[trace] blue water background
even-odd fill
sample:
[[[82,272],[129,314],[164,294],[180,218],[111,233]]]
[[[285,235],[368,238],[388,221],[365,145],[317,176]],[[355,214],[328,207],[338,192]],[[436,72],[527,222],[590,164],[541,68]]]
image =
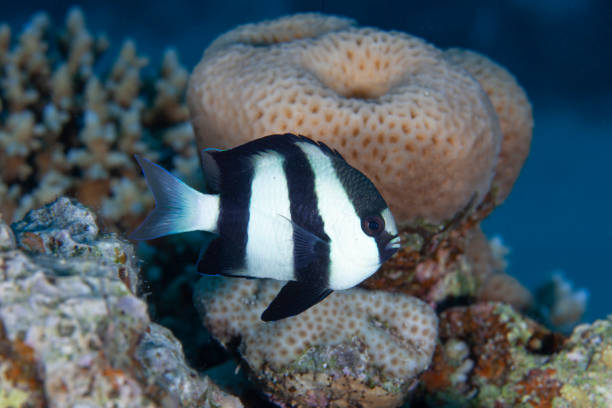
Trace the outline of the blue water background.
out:
[[[531,289],[547,280],[554,271],[561,271],[578,287],[586,287],[590,293],[586,322],[612,313],[612,219],[611,215],[612,135],[612,2],[601,0],[537,0],[493,1],[489,0],[376,2],[330,1],[182,1],[87,1],[79,3],[85,13],[89,29],[95,33],[106,32],[113,47],[106,57],[111,62],[125,37],[134,38],[140,53],[151,57],[151,67],[158,67],[164,47],[175,47],[184,65],[191,69],[197,62],[206,46],[218,35],[237,25],[301,11],[319,11],[353,17],[359,24],[406,32],[419,36],[440,47],[464,47],[483,53],[509,69],[527,91],[534,109],[535,127],[531,153],[510,198],[484,222],[484,230],[490,236],[498,234],[511,249],[509,271]],[[2,3],[0,21],[20,28],[35,11],[44,10],[49,12],[55,24],[60,25],[73,2],[24,1]]]

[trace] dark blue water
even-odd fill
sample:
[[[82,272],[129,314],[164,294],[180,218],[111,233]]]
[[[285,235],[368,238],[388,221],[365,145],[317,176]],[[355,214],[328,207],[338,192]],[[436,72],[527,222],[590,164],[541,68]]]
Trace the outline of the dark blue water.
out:
[[[190,68],[198,61],[203,50],[217,35],[239,24],[300,11],[320,11],[354,17],[360,24],[404,31],[422,37],[440,47],[460,46],[481,52],[508,68],[526,90],[533,104],[535,127],[531,153],[511,196],[483,225],[487,235],[499,234],[511,249],[509,271],[531,288],[541,284],[555,271],[561,271],[578,287],[585,287],[591,292],[585,321],[612,313],[612,219],[610,214],[612,199],[612,52],[612,3],[602,0],[437,1],[406,1],[397,6],[390,2],[316,1],[181,1],[164,2],[151,0],[124,2],[81,1],[90,31],[106,31],[113,46],[109,58],[113,59],[123,39],[128,36],[134,39],[140,52],[150,57],[156,67],[166,46],[176,47],[183,63]],[[2,6],[1,20],[19,28],[36,10],[47,10],[56,24],[62,23],[71,2],[26,1]]]

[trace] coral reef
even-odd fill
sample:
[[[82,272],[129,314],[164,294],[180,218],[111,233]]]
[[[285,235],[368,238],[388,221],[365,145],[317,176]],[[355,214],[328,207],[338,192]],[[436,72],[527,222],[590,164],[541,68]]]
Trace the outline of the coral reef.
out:
[[[610,407],[612,401],[612,318],[576,327],[569,338],[552,332],[519,314],[509,306],[497,303],[481,303],[472,306],[451,308],[440,314],[440,344],[436,349],[431,367],[421,378],[420,399],[427,406],[440,406],[444,405],[481,407],[508,406],[541,407]]]
[[[264,297],[271,298],[278,283],[231,282],[212,289],[201,283],[196,292],[196,304],[212,334],[231,350],[236,347],[258,381],[275,402],[301,406],[395,406],[402,400],[398,394],[350,394],[344,385],[363,390],[355,379],[356,365],[377,362],[379,371],[397,379],[404,377],[402,396],[422,378],[417,400],[480,406],[509,405],[535,401],[552,402],[552,384],[564,385],[569,377],[547,378],[537,368],[547,360],[535,358],[560,352],[565,338],[522,316],[520,312],[532,314],[554,327],[577,322],[584,310],[584,296],[555,285],[550,303],[543,305],[514,278],[505,273],[507,248],[496,238],[488,241],[478,223],[508,196],[530,149],[533,121],[529,99],[510,72],[485,57],[459,48],[443,51],[407,34],[355,27],[352,20],[308,14],[241,26],[217,38],[207,50],[189,80],[188,101],[199,147],[230,147],[265,134],[292,131],[325,141],[376,182],[401,223],[403,248],[362,286],[377,292],[347,291],[314,308],[312,312],[343,310],[342,321],[360,307],[332,305],[333,299],[344,305],[353,293],[361,293],[361,302],[384,291],[416,296],[440,312],[445,329],[431,368],[420,377],[389,371],[386,361],[390,351],[372,358],[369,342],[356,342],[345,326],[338,332],[337,321],[310,317],[309,312],[274,326],[262,326],[257,319]],[[495,400],[495,391],[533,383],[534,387],[519,397]],[[391,330],[402,321],[390,308],[374,321]],[[511,370],[520,361],[527,361],[520,376]],[[395,347],[394,342],[382,336],[383,348]],[[553,324],[552,316],[563,316]]]
[[[361,285],[366,288],[404,293],[419,297],[434,306],[463,299],[463,302],[470,300],[477,301],[498,301],[512,305],[519,310],[527,310],[533,306],[533,298],[530,292],[513,277],[505,273],[506,264],[505,257],[507,250],[498,238],[488,241],[478,225],[466,230],[460,229],[452,231],[445,239],[431,241],[434,246],[425,248],[422,240],[416,239],[410,234],[404,234],[406,245],[375,274]]]
[[[408,397],[418,406],[457,406],[600,407],[612,405],[612,319],[578,327],[567,337],[549,330],[551,326],[568,334],[584,312],[587,292],[574,290],[559,275],[533,295],[505,271],[507,250],[499,238],[486,239],[478,223],[508,196],[529,151],[533,121],[527,96],[510,72],[485,57],[462,49],[440,50],[408,34],[355,27],[354,20],[317,14],[303,14],[238,27],[213,41],[189,81],[189,112],[184,98],[189,78],[175,51],[166,51],[159,71],[151,78],[142,73],[148,62],[128,39],[106,71],[99,64],[110,46],[104,36],[90,34],[80,10],[71,9],[62,28],[54,28],[44,13],[36,15],[15,39],[9,26],[0,27],[0,215],[13,229],[0,220],[0,406],[66,406],[72,404],[131,406],[242,406],[190,366],[225,377],[222,381],[250,407],[266,403],[257,396],[247,404],[245,387],[256,387],[279,406],[400,406]],[[145,267],[140,277],[132,246],[114,236],[100,234],[100,229],[123,232],[135,226],[154,203],[131,156],[136,153],[158,161],[192,185],[201,185],[198,155],[189,113],[201,147],[228,147],[274,131],[301,133],[326,142],[377,182],[401,222],[403,248],[360,288],[335,293],[318,305],[291,319],[265,324],[258,317],[280,288],[281,282],[202,278],[194,291],[197,312],[190,300],[197,276],[193,265],[206,238],[194,235],[166,238],[137,246]],[[64,194],[77,198],[96,212],[63,198],[26,216],[27,212]]]
[[[190,78],[187,98],[199,147],[231,147],[265,134],[291,132],[300,133],[325,142],[340,152],[354,165],[376,182],[401,226],[414,226],[421,223],[443,224],[465,208],[478,206],[492,187],[491,182],[495,175],[492,200],[499,203],[509,192],[528,153],[531,136],[531,109],[524,92],[507,71],[483,57],[454,50],[443,52],[417,38],[403,33],[353,27],[351,20],[322,15],[300,14],[269,21],[239,27],[216,39],[206,52]],[[313,29],[304,30],[303,25],[317,23]],[[500,121],[504,124],[503,142]]]
[[[366,406],[391,407],[400,405],[413,385],[417,375],[429,365],[437,336],[437,318],[431,309],[418,299],[403,295],[353,289],[334,293],[326,300],[297,316],[272,323],[265,323],[260,320],[261,313],[282,287],[282,282],[268,280],[216,279],[203,279],[194,294],[197,309],[201,312],[203,321],[217,339],[227,346],[240,337],[240,353],[265,391],[273,400],[299,406]]]
[[[300,14],[242,26],[222,35],[211,44],[190,77],[187,97],[196,137],[199,147],[231,147],[265,134],[288,132],[300,133],[325,142],[340,152],[350,162],[374,180],[391,208],[401,229],[402,249],[379,272],[362,284],[364,288],[403,293],[419,297],[434,307],[473,300],[500,300],[526,311],[532,306],[532,295],[500,266],[493,266],[493,252],[480,230],[479,222],[508,196],[529,151],[533,124],[530,105],[525,93],[508,71],[485,57],[469,51],[454,49],[442,51],[418,38],[402,33],[355,27],[352,20],[316,14]]]
[[[4,222],[0,223],[0,406],[38,406],[61,407],[79,405],[98,406],[145,407],[172,406],[241,407],[239,400],[222,392],[207,378],[199,375],[185,363],[181,345],[168,330],[150,321],[145,302],[136,296],[135,291],[139,286],[137,269],[132,247],[127,243],[112,236],[100,236],[93,214],[81,205],[61,197],[50,205],[29,213],[27,217],[13,226],[14,234]]]
[[[102,224],[108,229],[123,230],[133,227],[154,203],[132,155],[137,153],[159,159],[159,143],[173,148],[172,160],[162,157],[168,167],[192,175],[198,163],[184,99],[187,72],[180,64],[174,51],[166,51],[158,78],[144,79],[140,71],[147,65],[147,59],[139,55],[133,41],[125,41],[107,76],[99,75],[98,62],[109,45],[104,36],[95,36],[88,31],[82,13],[75,7],[67,15],[65,26],[60,31],[53,28],[47,15],[43,13],[35,15],[15,41],[11,41],[11,29],[5,25],[0,26],[0,161],[4,164],[0,179],[0,210],[8,221],[20,219],[28,210],[49,202],[64,193],[76,197],[100,213]]]

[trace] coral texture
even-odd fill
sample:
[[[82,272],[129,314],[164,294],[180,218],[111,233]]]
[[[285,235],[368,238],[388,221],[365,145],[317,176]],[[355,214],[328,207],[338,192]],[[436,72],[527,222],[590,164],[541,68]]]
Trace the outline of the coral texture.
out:
[[[241,407],[240,401],[220,391],[207,377],[200,376],[186,364],[180,344],[168,330],[150,321],[145,302],[133,293],[139,285],[135,259],[131,245],[114,237],[99,235],[93,214],[84,207],[64,197],[45,207],[29,213],[26,219],[14,225],[14,235],[5,223],[0,223],[0,406],[66,407],[71,406],[161,407],[166,406]]]
[[[502,137],[497,116],[489,99],[480,85],[467,71],[446,60],[444,53],[420,39],[403,33],[348,26],[349,21],[330,24],[329,16],[308,14],[240,27],[222,36],[207,50],[192,74],[188,88],[188,103],[199,147],[232,147],[271,133],[299,133],[327,143],[344,155],[349,162],[374,180],[402,226],[423,219],[435,223],[449,220],[468,205],[477,206],[490,190]],[[302,30],[305,22],[320,21],[313,30]],[[268,35],[272,28],[288,30],[272,38]]]
[[[74,8],[67,15],[65,26],[60,29],[52,27],[48,15],[41,13],[35,15],[15,40],[11,41],[11,30],[6,24],[0,27],[0,160],[3,164],[0,176],[0,209],[7,221],[20,219],[28,210],[49,202],[63,194],[74,196],[98,211],[106,227],[123,230],[135,226],[154,203],[132,155],[138,153],[154,159],[161,158],[153,148],[160,140],[174,151],[172,160],[162,157],[168,167],[191,176],[198,167],[196,152],[184,97],[188,72],[181,66],[174,51],[169,50],[165,53],[160,73],[154,81],[142,78],[141,71],[147,64],[147,59],[139,55],[133,41],[125,41],[107,76],[98,75],[97,63],[109,45],[105,37],[91,35],[79,9]],[[150,85],[151,91],[145,90],[145,85]]]
[[[335,293],[319,304],[297,316],[276,322],[265,323],[260,320],[261,313],[282,287],[282,281],[257,281],[219,278],[211,288],[212,278],[202,279],[195,294],[195,301],[205,323],[215,337],[227,346],[235,338],[241,337],[240,352],[273,400],[309,406],[397,406],[405,397],[416,376],[429,365],[437,335],[437,319],[432,309],[416,298],[395,294],[355,289]]]
[[[552,407],[610,407],[612,401],[612,318],[576,327],[568,339],[551,332],[529,319],[523,317],[507,305],[492,303],[482,303],[473,306],[452,308],[440,314],[440,345],[436,350],[431,368],[421,378],[421,398],[430,406],[441,406],[445,404],[456,406],[491,407],[497,406]]]
[[[498,205],[507,198],[518,176],[529,151],[533,127],[533,119],[531,106],[525,92],[517,82],[513,75],[504,68],[482,55],[468,50],[452,48],[444,52],[445,59],[463,68],[476,78],[486,92],[494,107],[499,120],[503,137],[493,184],[495,191],[495,201]]]

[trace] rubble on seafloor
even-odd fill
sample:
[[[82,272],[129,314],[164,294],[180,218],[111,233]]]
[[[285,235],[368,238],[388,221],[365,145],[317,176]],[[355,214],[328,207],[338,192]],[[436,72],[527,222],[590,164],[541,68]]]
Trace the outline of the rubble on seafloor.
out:
[[[122,231],[135,227],[153,205],[153,201],[134,159],[133,154],[141,154],[151,159],[161,159],[166,167],[185,177],[192,177],[198,165],[196,151],[184,96],[188,73],[180,63],[176,52],[170,49],[165,52],[162,64],[155,77],[147,78],[141,73],[149,60],[139,54],[134,41],[126,40],[106,74],[100,72],[99,63],[109,44],[104,35],[95,35],[87,29],[82,11],[73,7],[68,13],[64,27],[54,27],[46,13],[39,13],[33,16],[21,33],[16,33],[6,24],[0,24],[0,160],[3,164],[0,176],[0,210],[8,222],[20,219],[29,210],[49,202],[63,194],[75,196],[82,202],[95,209],[107,230]],[[172,155],[165,155],[161,147],[165,147]]]
[[[223,392],[206,377],[199,374],[187,365],[180,342],[165,328],[151,321],[147,313],[146,303],[135,294],[139,284],[137,264],[130,244],[114,236],[100,234],[91,211],[67,198],[61,198],[51,204],[32,212],[10,228],[0,220],[0,407],[56,407],[79,406],[156,407],[184,406],[213,407],[242,407],[238,399]]]

